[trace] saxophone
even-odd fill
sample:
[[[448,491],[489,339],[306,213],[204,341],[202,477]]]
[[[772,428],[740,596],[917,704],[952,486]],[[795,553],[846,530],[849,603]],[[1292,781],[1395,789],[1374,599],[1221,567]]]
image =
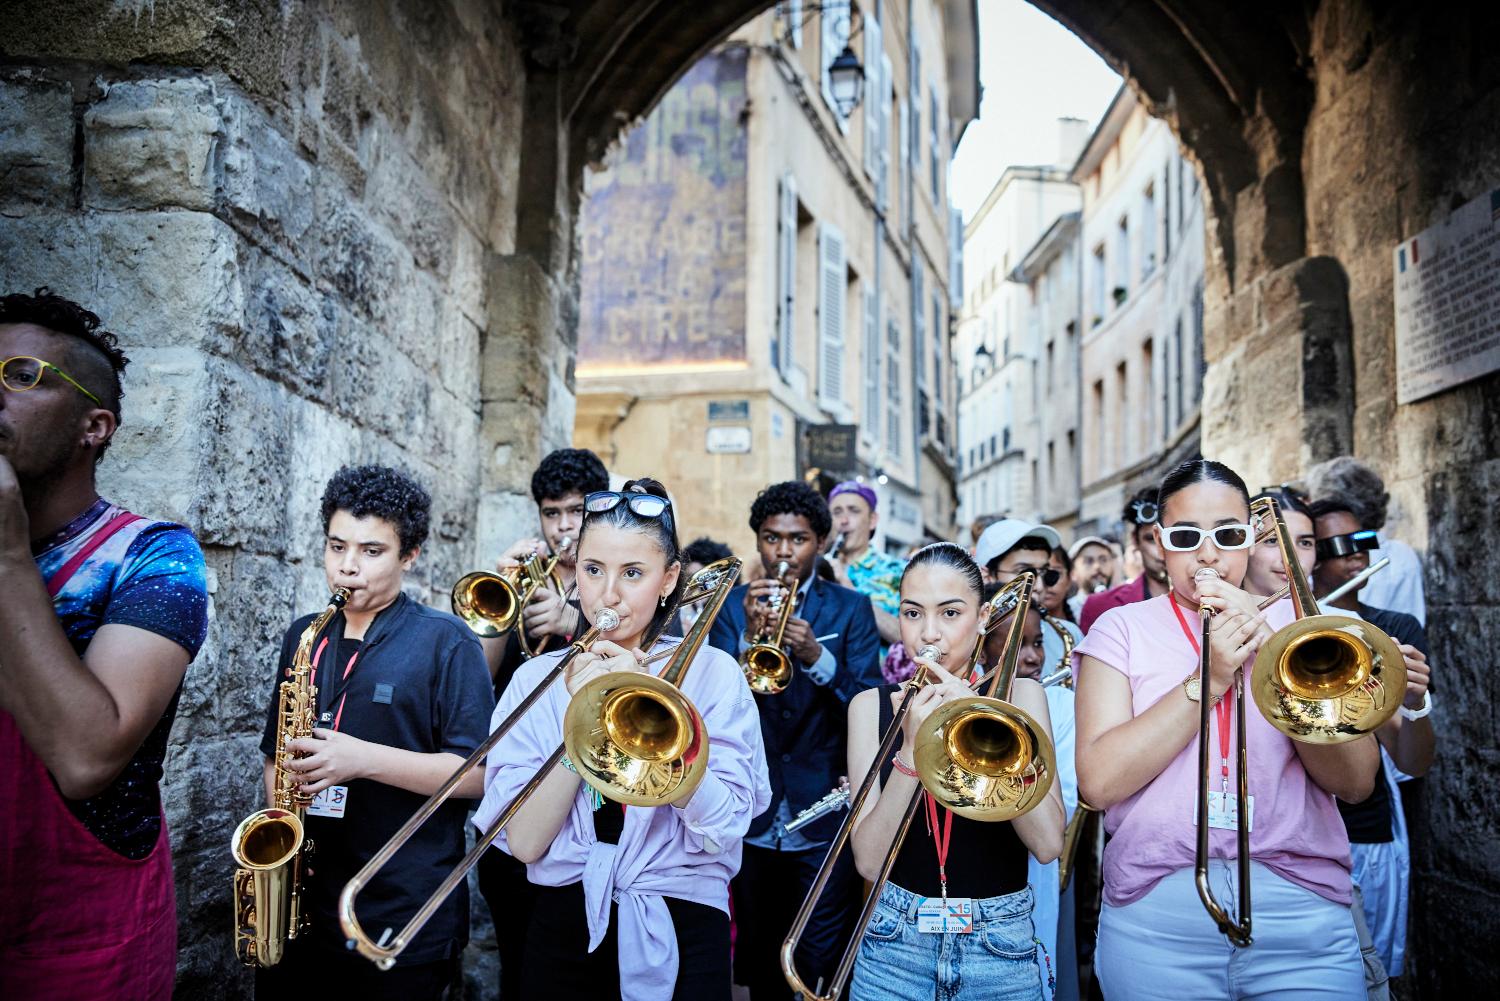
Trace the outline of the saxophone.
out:
[[[336,588],[325,610],[303,630],[295,653],[291,677],[280,684],[276,749],[275,786],[271,806],[249,816],[238,825],[231,842],[231,854],[237,868],[233,878],[236,953],[245,965],[274,966],[281,960],[287,940],[295,938],[307,926],[300,899],[303,867],[314,846],[304,835],[305,811],[313,799],[296,786],[294,775],[284,766],[290,754],[284,750],[288,740],[312,735],[317,690],[312,681],[312,651],[318,636],[336,613],[342,609],[351,592],[346,588]]]

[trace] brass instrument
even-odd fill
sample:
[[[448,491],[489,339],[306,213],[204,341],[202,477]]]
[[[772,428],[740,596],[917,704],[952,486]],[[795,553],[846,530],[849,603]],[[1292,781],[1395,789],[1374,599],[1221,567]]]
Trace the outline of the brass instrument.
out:
[[[1099,812],[1097,808],[1090,805],[1080,799],[1065,830],[1063,847],[1058,861],[1059,893],[1066,891],[1072,876],[1075,858],[1084,825],[1089,814]]]
[[[521,624],[523,611],[538,588],[547,588],[561,595],[565,589],[556,570],[562,553],[570,548],[572,540],[565,536],[560,542],[556,552],[544,565],[535,553],[526,555],[519,567],[496,573],[478,571],[465,575],[452,587],[451,598],[453,611],[481,638],[499,638]],[[544,653],[550,636],[533,649],[523,627],[517,633],[523,653],[528,659]]]
[[[355,898],[425,822],[438,811],[473,768],[482,766],[489,753],[565,672],[578,653],[588,650],[601,635],[619,626],[619,615],[608,607],[596,610],[592,626],[574,641],[547,674],[500,725],[471,754],[343,888],[339,900],[339,920],[350,946],[386,971],[446,899],[467,876],[522,802],[535,789],[561,756],[561,749],[492,826],[476,839],[475,844],[405,926],[392,938],[389,928],[377,943],[359,925],[355,910]]]
[[[784,632],[797,603],[797,591],[794,583],[785,596],[779,599],[779,613],[775,627],[769,634],[763,633],[743,654],[740,662],[751,690],[758,694],[778,694],[786,689],[793,675],[793,665],[789,656],[782,647]],[[784,584],[790,565],[784,560],[777,564],[774,576]],[[773,606],[778,602],[773,597]]]
[[[691,795],[703,778],[709,762],[708,736],[702,716],[681,689],[690,666],[739,574],[741,560],[731,557],[710,564],[694,575],[694,589],[711,588],[709,597],[659,677],[634,671],[613,672],[591,680],[574,694],[566,711],[563,725],[567,757],[581,778],[608,799],[633,806],[657,806],[673,804]]]
[[[278,719],[272,804],[242,820],[231,839],[231,854],[237,868],[233,878],[236,953],[245,965],[274,966],[282,959],[286,942],[306,929],[306,917],[301,908],[302,870],[313,848],[304,831],[305,812],[313,797],[305,793],[285,764],[290,755],[285,749],[288,740],[312,735],[317,694],[312,675],[312,651],[318,636],[352,593],[342,586],[334,591],[325,610],[302,631],[293,659],[291,678],[282,681],[278,690]]]
[[[1015,610],[999,665],[973,684],[976,689],[989,682],[987,695],[948,702],[930,714],[917,743],[915,762],[923,788],[932,793],[931,781],[942,794],[934,797],[951,810],[956,800],[981,800],[956,811],[974,819],[989,821],[1012,820],[1038,805],[1050,789],[1056,770],[1051,738],[1022,710],[992,697],[999,690],[1008,694],[1018,661],[1025,611],[1036,576],[1026,571],[995,595],[963,677],[971,678],[982,657],[986,635]],[[795,950],[885,762],[890,760],[915,694],[927,682],[929,671],[923,660],[936,660],[940,651],[930,646],[917,651],[918,671],[906,684],[906,692],[880,742],[872,764],[849,803],[849,809],[781,947],[781,967],[789,986],[809,1001],[836,1001],[849,979],[858,948],[921,801],[922,788],[912,795],[902,822],[866,898],[851,939],[834,970],[827,993],[819,993],[802,979],[795,965]],[[986,770],[970,782],[960,778],[970,763]],[[997,783],[989,773],[995,771],[1020,781]],[[944,713],[950,707],[958,707],[957,713]]]
[[[1050,683],[1062,683],[1071,689],[1072,681],[1071,661],[1075,640],[1061,618],[1048,614],[1044,610],[1041,614],[1043,624],[1056,632],[1061,640],[1063,649],[1058,661],[1047,681],[1043,681],[1043,686],[1047,687]],[[1055,682],[1049,680],[1056,678]]]
[[[1001,671],[994,675],[985,694],[945,703],[925,720],[914,750],[913,762],[923,784],[939,805],[967,818],[982,821],[1010,820],[1034,808],[1051,788],[1056,776],[1055,750],[1049,734],[1028,713],[1008,701],[1018,659],[1024,615],[1018,614],[1030,604],[1035,575],[1025,572],[997,593],[970,667],[971,676],[982,652],[983,636],[1010,613],[1001,600],[1013,592],[1017,611],[1007,638]]]
[[[1394,715],[1404,696],[1406,681],[1404,660],[1394,640],[1371,624],[1345,616],[1320,614],[1276,501],[1266,496],[1251,503],[1252,522],[1258,525],[1257,541],[1274,534],[1286,569],[1296,621],[1277,631],[1257,652],[1250,678],[1250,692],[1264,718],[1292,740],[1327,745],[1349,742],[1371,734]],[[1250,862],[1247,759],[1245,732],[1245,678],[1243,669],[1236,672],[1233,686],[1236,718],[1238,779],[1236,793],[1239,915],[1233,919],[1213,895],[1208,878],[1209,840],[1208,810],[1210,710],[1213,704],[1206,687],[1210,672],[1211,608],[1201,607],[1199,778],[1195,880],[1201,900],[1222,933],[1238,948],[1251,945]],[[1202,568],[1196,577],[1219,576],[1210,568]]]

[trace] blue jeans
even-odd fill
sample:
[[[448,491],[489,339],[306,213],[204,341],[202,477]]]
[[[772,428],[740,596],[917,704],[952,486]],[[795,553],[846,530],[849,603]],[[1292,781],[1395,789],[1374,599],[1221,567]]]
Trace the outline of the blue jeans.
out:
[[[1015,893],[975,901],[974,932],[967,934],[922,933],[917,930],[917,912],[922,899],[889,882],[883,889],[858,952],[849,993],[851,1001],[943,1001],[954,997],[1040,1001],[1043,990],[1032,919],[1033,896],[1030,888]]]

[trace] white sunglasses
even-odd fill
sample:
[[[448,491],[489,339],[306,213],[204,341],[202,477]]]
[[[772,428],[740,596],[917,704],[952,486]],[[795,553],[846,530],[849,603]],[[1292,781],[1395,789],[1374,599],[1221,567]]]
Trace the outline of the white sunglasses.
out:
[[[1206,538],[1211,538],[1218,549],[1222,551],[1249,549],[1255,542],[1255,532],[1250,524],[1228,524],[1209,529],[1185,526],[1161,527],[1161,542],[1165,549],[1175,552],[1193,552],[1200,548]]]

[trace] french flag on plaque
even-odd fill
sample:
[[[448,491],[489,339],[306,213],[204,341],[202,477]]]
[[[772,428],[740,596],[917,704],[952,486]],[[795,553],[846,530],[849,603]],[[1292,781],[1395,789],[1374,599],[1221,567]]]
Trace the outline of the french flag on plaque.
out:
[[[1398,249],[1398,257],[1399,271],[1403,273],[1407,270],[1408,250],[1410,254],[1410,261],[1412,266],[1416,267],[1419,262],[1418,239],[1412,239],[1407,247],[1402,247]]]

